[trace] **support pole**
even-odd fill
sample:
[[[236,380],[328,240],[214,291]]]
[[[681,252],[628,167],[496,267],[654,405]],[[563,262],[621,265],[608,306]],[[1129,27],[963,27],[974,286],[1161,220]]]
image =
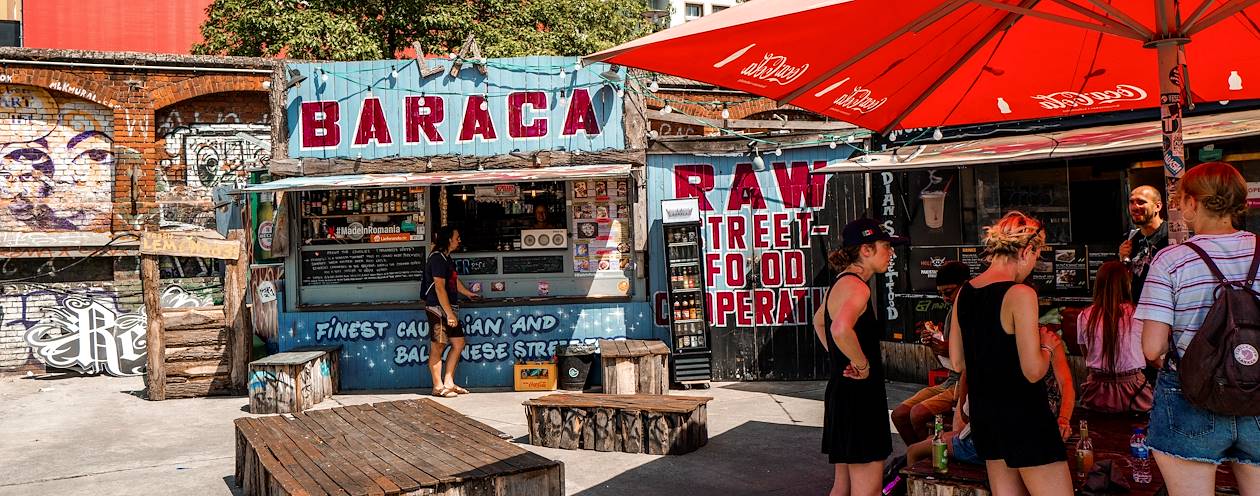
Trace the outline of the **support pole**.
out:
[[[1179,37],[1179,33],[1163,32],[1165,26],[1173,26],[1175,30],[1179,22],[1168,22],[1167,16],[1174,16],[1176,11],[1172,0],[1155,0],[1158,19],[1156,25],[1162,39],[1153,41],[1146,46],[1152,46],[1157,50],[1158,76],[1160,90],[1162,145],[1165,179],[1165,204],[1168,215],[1169,244],[1178,244],[1188,239],[1188,230],[1179,207],[1179,182],[1186,169],[1186,164],[1182,128],[1183,94],[1184,69],[1181,56],[1181,47],[1187,40]]]
[[[166,399],[165,343],[164,328],[159,295],[161,291],[158,257],[154,255],[141,255],[141,271],[143,302],[147,319],[146,330],[147,352],[147,368],[146,372],[147,398],[153,401],[161,401]]]

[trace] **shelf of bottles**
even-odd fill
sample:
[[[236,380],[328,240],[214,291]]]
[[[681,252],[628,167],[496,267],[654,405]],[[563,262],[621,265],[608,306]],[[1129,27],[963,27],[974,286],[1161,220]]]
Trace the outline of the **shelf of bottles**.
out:
[[[665,226],[668,269],[670,280],[669,301],[671,308],[671,323],[675,348],[679,350],[695,349],[700,350],[708,348],[703,276],[701,270],[700,261],[702,257],[699,236],[699,224]]]
[[[424,188],[382,188],[369,189],[314,191],[303,192],[300,206],[303,219],[302,236],[304,244],[326,244],[354,242],[398,241],[405,237],[409,240],[423,239],[427,203]],[[372,236],[373,233],[386,233],[388,237]]]

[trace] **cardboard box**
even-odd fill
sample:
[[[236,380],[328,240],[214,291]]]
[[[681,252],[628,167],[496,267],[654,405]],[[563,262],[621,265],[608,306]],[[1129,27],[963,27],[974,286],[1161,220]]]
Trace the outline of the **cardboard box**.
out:
[[[514,390],[519,391],[544,391],[555,390],[557,386],[557,367],[555,363],[525,363],[523,364],[515,364],[513,369],[514,379]]]

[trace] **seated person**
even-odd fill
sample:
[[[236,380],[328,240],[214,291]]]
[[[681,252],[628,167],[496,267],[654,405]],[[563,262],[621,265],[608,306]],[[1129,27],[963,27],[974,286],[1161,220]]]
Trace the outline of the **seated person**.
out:
[[[971,277],[969,266],[958,261],[952,261],[945,264],[938,270],[935,283],[937,291],[947,306],[945,323],[939,327],[932,323],[919,330],[921,342],[929,346],[943,366],[950,371],[948,378],[941,384],[924,388],[894,409],[891,415],[895,427],[907,446],[924,439],[928,436],[928,425],[937,414],[947,414],[956,402],[955,386],[958,382],[958,374],[952,370],[948,357],[948,347],[945,337],[949,335],[948,323],[952,320],[948,317],[959,288]]]
[[[1131,289],[1130,271],[1122,262],[1112,261],[1104,264],[1099,270],[1095,279],[1094,304],[1083,311],[1078,318],[1077,331],[1078,341],[1084,347],[1088,374],[1082,385],[1081,398],[1082,407],[1093,411],[1105,413],[1146,412],[1152,408],[1154,389],[1143,373],[1146,363],[1142,348],[1142,322],[1133,318],[1135,309]]]
[[[1070,366],[1067,360],[1066,351],[1057,335],[1044,329],[1041,334],[1042,344],[1053,349],[1051,360],[1051,370],[1046,377],[1046,386],[1051,388],[1048,407],[1058,415],[1061,436],[1065,441],[1073,434],[1070,422],[1070,418],[1075,399],[1075,394],[1072,384]],[[969,416],[966,382],[965,377],[959,380],[957,387],[958,402],[954,412],[951,430],[942,434],[950,460],[982,466],[986,463],[979,458],[970,435]],[[918,462],[932,458],[932,441],[931,437],[907,446],[907,464],[911,466]]]

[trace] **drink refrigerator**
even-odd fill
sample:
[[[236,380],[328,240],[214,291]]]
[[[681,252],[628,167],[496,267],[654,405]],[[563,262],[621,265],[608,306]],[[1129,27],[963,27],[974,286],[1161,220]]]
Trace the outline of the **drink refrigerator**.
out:
[[[703,233],[697,198],[668,200],[663,202],[663,229],[668,284],[667,299],[671,345],[674,352],[671,371],[673,383],[707,385],[711,378],[711,346],[706,307],[703,264],[704,253],[702,237]]]

